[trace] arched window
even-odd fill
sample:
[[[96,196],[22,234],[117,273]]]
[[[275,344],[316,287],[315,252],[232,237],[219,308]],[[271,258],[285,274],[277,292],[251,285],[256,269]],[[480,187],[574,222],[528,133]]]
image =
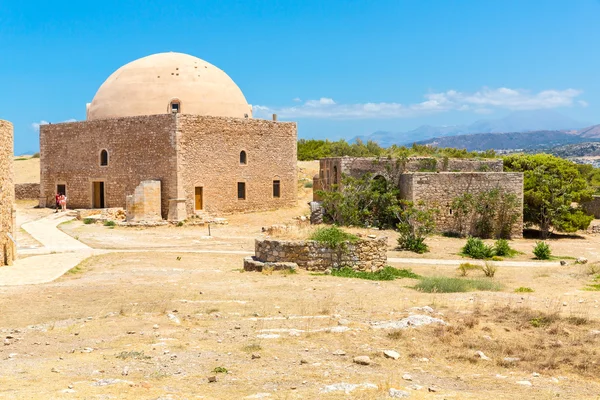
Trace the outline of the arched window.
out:
[[[100,154],[100,165],[103,166],[107,166],[108,164],[108,151],[103,149]]]
[[[333,169],[333,184],[336,185],[338,184],[338,173],[337,166],[334,166]]]
[[[242,165],[246,165],[247,163],[247,155],[245,151],[241,151],[240,154],[240,164]]]
[[[181,111],[181,103],[179,100],[175,99],[171,101],[169,105],[169,112],[174,113],[180,113]]]

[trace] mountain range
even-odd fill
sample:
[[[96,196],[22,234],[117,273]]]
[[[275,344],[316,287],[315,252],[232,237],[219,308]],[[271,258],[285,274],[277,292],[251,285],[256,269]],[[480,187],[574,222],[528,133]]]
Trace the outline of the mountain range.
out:
[[[589,123],[583,123],[552,110],[516,111],[503,118],[480,120],[468,125],[440,126],[424,125],[416,129],[406,132],[396,132],[378,131],[368,135],[355,138],[363,141],[372,140],[385,147],[395,144],[400,145],[409,145],[413,143],[428,144],[443,147],[457,147],[472,150],[501,149],[519,149],[535,147],[550,147],[559,145],[589,141],[600,140],[600,125],[593,126]]]

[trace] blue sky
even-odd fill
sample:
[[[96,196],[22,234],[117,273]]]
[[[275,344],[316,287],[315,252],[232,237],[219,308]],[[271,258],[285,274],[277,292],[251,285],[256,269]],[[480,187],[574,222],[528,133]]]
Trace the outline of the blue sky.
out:
[[[15,153],[38,149],[37,123],[85,119],[85,107],[105,79],[122,64],[156,52],[177,51],[200,57],[225,70],[241,88],[258,116],[277,112],[282,119],[298,121],[300,137],[353,137],[378,130],[405,131],[423,124],[441,125],[472,122],[478,119],[499,117],[517,109],[554,109],[576,119],[600,124],[600,30],[597,23],[600,16],[600,0],[474,0],[444,1],[440,0],[350,1],[325,0],[279,1],[186,1],[28,1],[0,0],[0,117],[15,124]]]

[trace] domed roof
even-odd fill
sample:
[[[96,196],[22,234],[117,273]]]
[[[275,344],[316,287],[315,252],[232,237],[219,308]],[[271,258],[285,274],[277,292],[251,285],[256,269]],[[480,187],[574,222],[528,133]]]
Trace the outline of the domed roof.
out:
[[[179,112],[189,114],[244,118],[246,113],[251,118],[251,107],[247,102],[241,90],[225,72],[208,62],[186,54],[169,52],[150,55],[126,64],[113,73],[102,85],[97,92],[87,111],[87,120],[144,115],[166,114],[171,112],[171,101],[179,101]]]

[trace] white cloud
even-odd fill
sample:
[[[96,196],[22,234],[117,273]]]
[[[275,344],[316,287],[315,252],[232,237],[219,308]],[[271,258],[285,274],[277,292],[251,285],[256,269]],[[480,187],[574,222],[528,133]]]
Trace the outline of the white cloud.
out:
[[[49,122],[44,120],[40,120],[42,121],[32,123],[31,126],[34,130],[39,132],[40,126],[49,124]],[[72,118],[67,120],[61,122],[61,123],[65,123],[76,122],[77,120]]]
[[[474,93],[467,93],[450,90],[445,92],[425,94],[425,100],[419,103],[405,105],[393,102],[342,104],[336,102],[331,98],[323,97],[317,100],[309,100],[300,105],[285,107],[254,106],[255,116],[264,117],[274,113],[284,118],[337,118],[341,119],[396,118],[408,118],[435,113],[451,111],[469,111],[482,114],[491,113],[494,109],[527,110],[555,108],[572,106],[576,104],[583,107],[587,106],[586,102],[582,100],[574,101],[582,92],[574,89],[558,90],[546,90],[535,93],[520,89],[500,88],[494,89],[484,88]]]
[[[302,101],[301,98],[297,97],[296,97],[292,100],[295,102],[301,102]]]

